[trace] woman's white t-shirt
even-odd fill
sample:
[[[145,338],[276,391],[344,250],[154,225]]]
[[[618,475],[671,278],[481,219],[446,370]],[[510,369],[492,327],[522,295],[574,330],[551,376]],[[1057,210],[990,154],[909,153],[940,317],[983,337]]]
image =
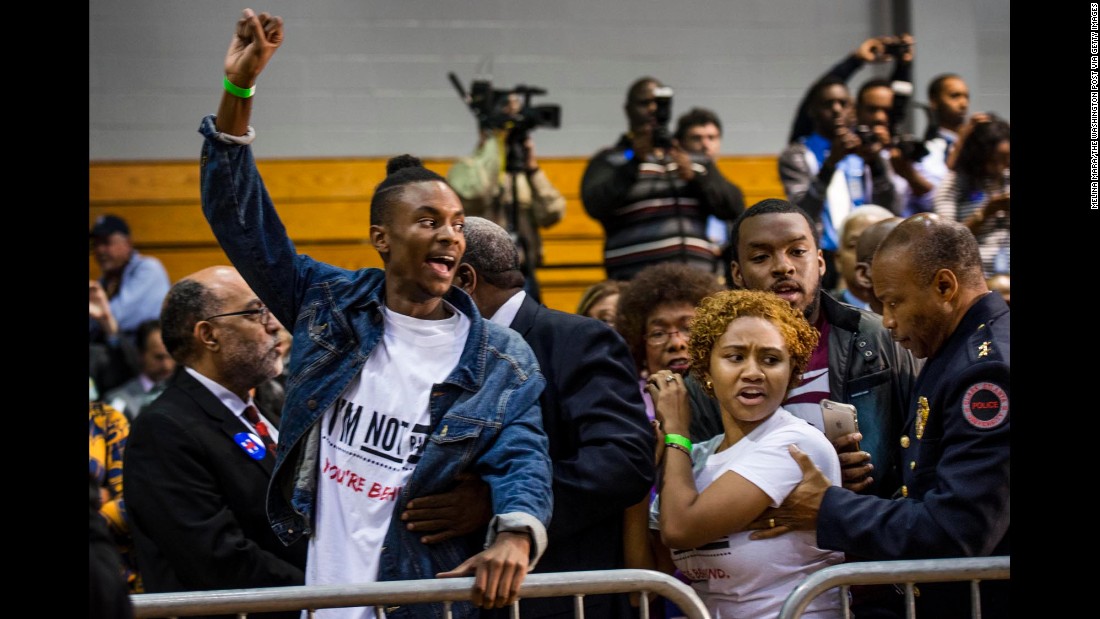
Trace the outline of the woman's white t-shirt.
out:
[[[751,540],[748,531],[724,536],[695,549],[671,549],[672,557],[678,569],[689,579],[714,619],[776,617],[788,594],[808,575],[822,568],[843,562],[843,553],[817,548],[815,531],[796,531],[767,540]],[[777,507],[802,479],[801,469],[788,451],[788,445],[797,444],[835,485],[840,485],[841,473],[836,451],[822,432],[803,420],[781,408],[741,440],[720,453],[713,453],[724,438],[723,433],[695,446],[693,452],[693,472],[697,490],[701,493],[724,473],[735,472],[757,486],[771,498],[771,506]],[[839,588],[822,593],[810,605],[802,616],[819,618],[840,616]],[[651,510],[650,528],[656,528],[660,497]]]

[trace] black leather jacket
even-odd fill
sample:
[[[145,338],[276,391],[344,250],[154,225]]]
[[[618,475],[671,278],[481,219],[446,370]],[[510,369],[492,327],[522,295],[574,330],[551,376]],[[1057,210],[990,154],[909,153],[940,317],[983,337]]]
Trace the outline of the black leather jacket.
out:
[[[886,498],[895,492],[900,484],[899,454],[900,448],[899,440],[916,377],[922,364],[907,350],[895,343],[879,315],[840,302],[822,291],[821,309],[831,327],[828,340],[829,380],[831,399],[852,404],[856,407],[860,432],[864,436],[859,447],[872,455],[874,484],[864,492]]]

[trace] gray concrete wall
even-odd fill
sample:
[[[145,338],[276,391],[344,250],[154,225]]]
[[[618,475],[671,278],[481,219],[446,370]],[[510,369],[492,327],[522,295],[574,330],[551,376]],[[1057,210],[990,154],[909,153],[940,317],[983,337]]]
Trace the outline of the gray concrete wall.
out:
[[[271,158],[384,156],[407,151],[424,157],[454,157],[472,148],[476,125],[445,76],[454,70],[467,86],[478,68],[491,60],[493,82],[502,88],[524,82],[549,90],[533,102],[562,105],[562,129],[536,131],[538,153],[550,156],[582,156],[614,141],[625,125],[622,104],[627,86],[640,75],[654,75],[675,89],[673,116],[697,105],[715,109],[725,122],[724,153],[767,154],[781,151],[795,107],[809,83],[867,36],[886,33],[894,3],[869,0],[380,0],[248,0],[97,0],[89,6],[90,160],[184,159],[197,157],[201,140],[196,132],[201,116],[214,112],[221,93],[222,62],[235,20],[246,5],[285,17],[286,41],[258,82],[253,124],[258,130],[257,156]],[[916,72],[919,101],[928,78],[947,69],[961,73],[973,88],[972,109],[991,109],[1008,115],[1008,0],[918,0],[911,11],[918,44]],[[880,72],[874,66],[856,74],[853,85]]]
[[[993,112],[1010,119],[1009,68],[1010,32],[1009,3],[1003,0],[914,0],[912,4],[912,24],[918,40],[914,77],[917,90],[915,97],[921,101],[927,101],[927,84],[934,76],[947,72],[957,73],[968,83],[971,95],[970,113],[982,111]]]

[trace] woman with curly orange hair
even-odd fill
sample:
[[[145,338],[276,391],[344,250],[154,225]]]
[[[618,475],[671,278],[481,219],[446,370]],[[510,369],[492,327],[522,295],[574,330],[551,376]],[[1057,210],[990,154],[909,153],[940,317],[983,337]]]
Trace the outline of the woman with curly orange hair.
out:
[[[787,449],[792,443],[808,454],[836,486],[841,478],[837,453],[822,432],[780,407],[789,388],[797,383],[820,336],[799,312],[771,292],[738,290],[720,292],[703,299],[696,311],[690,337],[691,372],[718,401],[724,433],[694,446],[687,437],[692,410],[683,404],[683,377],[665,369],[649,377],[647,387],[653,398],[665,448],[659,456],[661,473],[659,496],[651,512],[651,528],[658,528],[663,545],[673,549],[671,558],[716,617],[775,617],[788,594],[811,572],[844,561],[843,553],[819,549],[814,531],[750,541],[747,526],[769,507],[778,506],[803,477],[800,468]],[[805,617],[839,617],[842,607],[838,588],[816,597],[807,610]]]

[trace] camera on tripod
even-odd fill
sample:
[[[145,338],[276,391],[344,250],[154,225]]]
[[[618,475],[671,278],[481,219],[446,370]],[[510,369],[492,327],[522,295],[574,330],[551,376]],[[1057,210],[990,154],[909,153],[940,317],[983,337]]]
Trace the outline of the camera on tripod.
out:
[[[494,89],[490,79],[476,79],[471,82],[470,91],[468,95],[454,72],[449,72],[448,76],[461,98],[469,107],[478,121],[480,130],[493,130],[506,129],[510,130],[509,140],[523,141],[529,131],[539,127],[560,128],[561,106],[552,104],[533,106],[531,102],[531,96],[547,94],[545,89],[521,84],[509,89]],[[513,97],[521,97],[523,102],[517,107]]]
[[[549,105],[531,106],[531,96],[547,94],[545,89],[521,84],[506,90],[494,89],[490,79],[474,79],[471,84],[469,96],[454,72],[449,72],[448,76],[459,95],[460,99],[468,105],[478,122],[480,130],[507,130],[505,168],[509,172],[522,171],[527,149],[524,144],[530,131],[538,127],[559,128],[561,109],[559,105]]]

